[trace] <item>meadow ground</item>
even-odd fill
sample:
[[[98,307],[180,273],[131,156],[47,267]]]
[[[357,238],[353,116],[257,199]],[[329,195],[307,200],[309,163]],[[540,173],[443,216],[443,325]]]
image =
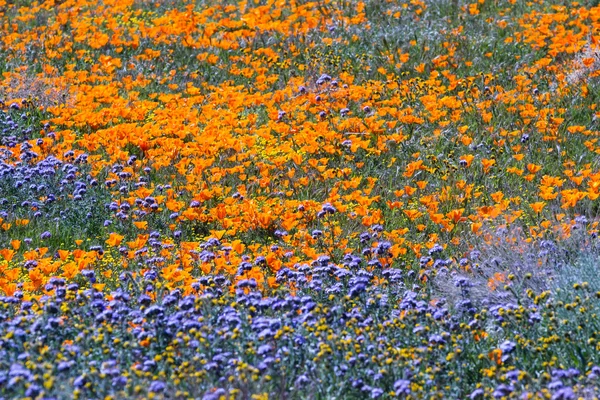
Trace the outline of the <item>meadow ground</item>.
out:
[[[579,399],[597,398],[600,385],[600,241],[598,237],[600,184],[600,8],[597,1],[443,0],[194,0],[0,0],[0,398],[337,399],[391,398],[416,399]]]

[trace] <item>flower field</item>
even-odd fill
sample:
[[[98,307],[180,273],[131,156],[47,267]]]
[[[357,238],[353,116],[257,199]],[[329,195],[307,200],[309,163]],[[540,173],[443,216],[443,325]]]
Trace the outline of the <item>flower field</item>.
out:
[[[0,399],[366,399],[595,399],[600,395],[600,108],[600,6],[597,1],[519,0],[45,0],[0,0]]]

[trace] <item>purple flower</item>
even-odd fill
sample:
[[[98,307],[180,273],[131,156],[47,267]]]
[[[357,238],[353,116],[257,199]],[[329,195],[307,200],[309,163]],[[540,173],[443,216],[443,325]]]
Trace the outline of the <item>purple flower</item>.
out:
[[[513,342],[507,340],[500,345],[500,348],[504,354],[509,354],[513,352],[516,347],[516,344]]]
[[[124,388],[127,384],[127,378],[123,376],[119,376],[114,378],[113,377],[112,383],[113,387],[122,388]]]
[[[317,85],[321,85],[332,80],[331,76],[330,76],[326,74],[322,74],[316,81]]]
[[[508,396],[508,395],[514,391],[514,387],[512,385],[500,384],[496,389],[492,395],[496,398],[500,398]]]
[[[87,380],[85,375],[80,375],[74,380],[73,384],[74,386],[79,388],[84,386],[87,381]]]
[[[591,370],[588,374],[588,378],[593,379],[598,378],[596,377],[600,376],[600,367],[594,365],[591,369]]]
[[[337,212],[337,210],[334,206],[329,203],[325,203],[322,207],[322,211],[323,211],[329,214],[333,214]]]
[[[409,380],[403,379],[398,379],[394,384],[394,391],[397,397],[398,396],[404,394],[410,394],[411,390],[410,385],[411,387],[411,384]]]
[[[554,380],[547,385],[548,389],[553,390],[561,389],[564,386],[561,380],[555,379],[557,380]]]
[[[271,345],[267,344],[260,346],[257,351],[257,354],[262,356],[270,352],[272,349]]]
[[[43,241],[44,240],[51,238],[52,234],[48,231],[46,231],[44,232],[40,235],[40,237]]]
[[[147,305],[151,303],[152,301],[152,299],[147,295],[143,294],[138,297],[138,303],[143,305]]]
[[[263,256],[258,256],[255,260],[255,265],[265,265],[266,263],[266,258]]]
[[[429,250],[429,255],[432,255],[443,251],[443,247],[441,245],[437,244],[436,244],[430,249]]]
[[[41,390],[41,389],[38,385],[34,384],[31,384],[27,389],[25,393],[25,396],[31,398],[35,398],[40,394]]]
[[[572,388],[569,387],[558,390],[552,397],[552,400],[574,400],[577,398],[574,393],[572,389]]]
[[[155,380],[150,384],[149,391],[153,393],[163,392],[166,388],[166,384],[164,382]]]
[[[305,385],[309,383],[310,383],[310,379],[305,375],[300,375],[296,380],[296,385],[301,386]]]

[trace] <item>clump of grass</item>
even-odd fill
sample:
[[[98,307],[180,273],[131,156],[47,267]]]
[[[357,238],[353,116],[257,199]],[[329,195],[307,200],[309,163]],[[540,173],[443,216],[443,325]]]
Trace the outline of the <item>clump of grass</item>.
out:
[[[46,110],[51,107],[64,106],[73,106],[75,96],[71,93],[68,85],[63,82],[60,78],[52,78],[30,72],[24,68],[16,73],[7,73],[4,80],[0,84],[0,98],[4,99],[8,101],[13,99],[24,100],[33,105],[41,110]]]
[[[598,78],[600,71],[600,45],[594,41],[590,41],[575,58],[572,63],[573,65],[573,69],[567,76],[567,80],[570,84],[575,85],[583,83],[589,83],[591,79]]]
[[[594,287],[600,285],[600,280],[587,267],[600,257],[600,244],[595,233],[590,233],[586,228],[586,218],[579,218],[572,222],[573,233],[566,239],[549,238],[533,240],[525,235],[522,227],[501,228],[487,231],[481,236],[473,240],[473,249],[463,258],[458,261],[459,267],[454,269],[443,268],[437,271],[433,282],[438,294],[446,298],[455,306],[466,299],[481,307],[491,307],[506,303],[529,304],[531,293],[537,294],[548,291],[554,294],[579,282],[587,282]]]

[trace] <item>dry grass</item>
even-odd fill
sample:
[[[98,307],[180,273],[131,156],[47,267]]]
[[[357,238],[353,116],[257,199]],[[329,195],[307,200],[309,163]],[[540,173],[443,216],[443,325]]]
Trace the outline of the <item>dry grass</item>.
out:
[[[600,44],[594,43],[591,40],[584,48],[582,52],[577,56],[573,62],[573,70],[567,76],[567,83],[574,85],[584,82],[588,82],[591,78],[600,76]]]
[[[584,257],[598,254],[598,240],[586,233],[585,222],[578,222],[573,225],[575,233],[567,240],[562,242],[555,242],[551,240],[528,241],[521,228],[503,229],[487,232],[485,239],[479,243],[469,256],[460,262],[461,267],[457,270],[440,269],[434,279],[434,284],[438,293],[454,306],[459,306],[461,302],[467,299],[476,306],[491,306],[510,303],[521,304],[528,301],[527,291],[532,290],[535,294],[548,290],[553,291],[557,288],[569,285],[577,281],[588,278],[580,273],[578,265]]]
[[[4,78],[0,83],[0,96],[4,101],[27,100],[31,102],[36,106],[43,110],[47,110],[48,108],[63,105],[71,105],[74,101],[75,97],[70,88],[58,79],[43,77],[27,73],[6,73]]]

